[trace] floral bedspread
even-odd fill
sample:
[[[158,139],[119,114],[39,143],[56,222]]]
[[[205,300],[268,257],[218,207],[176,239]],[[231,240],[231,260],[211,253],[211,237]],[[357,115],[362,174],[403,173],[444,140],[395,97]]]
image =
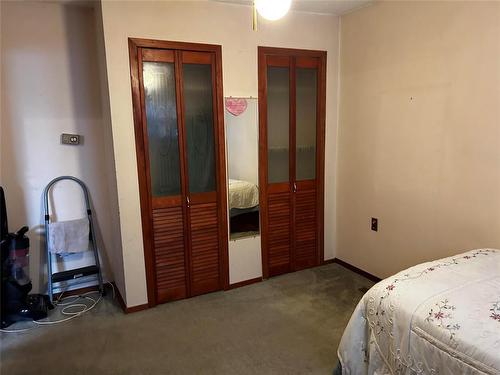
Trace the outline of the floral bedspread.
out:
[[[474,374],[500,374],[500,250],[490,249],[477,249],[456,256],[414,266],[380,282],[367,292],[356,308],[344,333],[338,351],[344,374],[445,374],[449,375]]]

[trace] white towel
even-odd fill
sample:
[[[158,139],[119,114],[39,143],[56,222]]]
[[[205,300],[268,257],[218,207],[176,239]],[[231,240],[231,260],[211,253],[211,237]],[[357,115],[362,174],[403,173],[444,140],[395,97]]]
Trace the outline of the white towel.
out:
[[[49,252],[62,255],[70,253],[74,253],[87,251],[89,247],[89,220],[86,218],[73,220],[54,222],[49,224]]]

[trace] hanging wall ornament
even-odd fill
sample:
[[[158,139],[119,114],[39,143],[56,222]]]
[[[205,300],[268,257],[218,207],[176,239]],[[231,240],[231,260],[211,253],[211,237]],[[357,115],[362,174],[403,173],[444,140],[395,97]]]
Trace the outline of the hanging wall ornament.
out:
[[[243,98],[226,98],[225,101],[225,106],[228,112],[235,116],[238,116],[245,112],[245,111],[247,107],[247,100]]]

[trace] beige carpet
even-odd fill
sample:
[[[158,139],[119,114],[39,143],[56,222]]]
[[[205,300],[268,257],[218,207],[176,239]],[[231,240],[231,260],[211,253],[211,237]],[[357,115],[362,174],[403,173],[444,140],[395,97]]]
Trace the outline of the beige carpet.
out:
[[[332,264],[277,277],[255,284],[226,292],[219,292],[163,305],[139,313],[124,315],[110,296],[88,314],[62,325],[38,328],[25,334],[0,334],[0,375],[35,374],[134,374],[331,374],[337,362],[336,350],[344,328],[356,304],[363,294],[359,289],[372,286],[372,282],[336,264]]]

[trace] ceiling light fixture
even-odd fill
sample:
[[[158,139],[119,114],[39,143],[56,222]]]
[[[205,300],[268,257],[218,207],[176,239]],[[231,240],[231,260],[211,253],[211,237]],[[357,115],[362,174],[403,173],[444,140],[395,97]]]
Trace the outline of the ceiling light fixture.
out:
[[[290,8],[291,4],[291,0],[254,0],[254,6],[255,10],[264,18],[271,21],[279,19],[286,15]]]

